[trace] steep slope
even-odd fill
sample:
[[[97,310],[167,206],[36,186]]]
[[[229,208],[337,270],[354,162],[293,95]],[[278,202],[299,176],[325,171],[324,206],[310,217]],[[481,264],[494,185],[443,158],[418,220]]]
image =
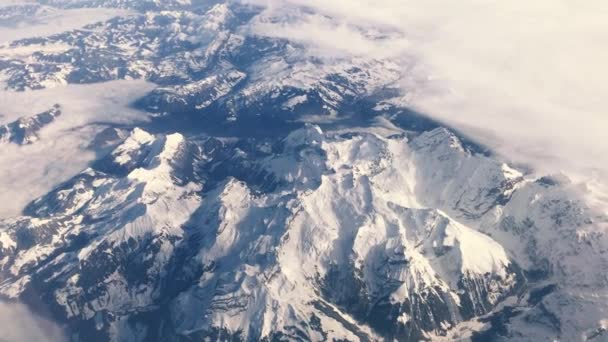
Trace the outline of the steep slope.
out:
[[[443,154],[448,150],[460,150],[460,154],[468,154],[454,137],[448,140],[442,138],[438,144],[436,138],[450,133],[443,130],[424,134],[414,141],[418,162],[425,164],[425,169],[432,170],[432,177],[419,180],[419,189],[430,195],[424,197],[423,205],[440,208],[456,219],[489,235],[509,251],[515,262],[523,268],[529,289],[523,298],[509,304],[481,322],[492,328],[482,333],[474,334],[479,340],[515,338],[525,340],[561,339],[575,341],[605,338],[605,319],[608,309],[606,302],[608,279],[604,276],[608,265],[606,256],[608,216],[603,208],[592,205],[585,200],[586,189],[569,181],[565,176],[549,176],[537,178],[524,177],[521,173],[503,164],[491,161],[485,157],[472,155],[464,159],[455,159],[452,154]],[[429,143],[419,146],[419,139]],[[432,157],[439,152],[442,157]],[[480,159],[488,162],[479,163]]]
[[[156,139],[142,131],[136,130],[107,162],[123,166],[128,175],[121,177],[91,169],[84,172],[48,195],[31,204],[26,210],[31,216],[3,222],[2,251],[3,293],[12,298],[26,291],[38,291],[55,305],[63,305],[61,317],[82,320],[93,318],[100,319],[103,309],[113,312],[135,304],[144,306],[151,301],[153,291],[174,244],[182,232],[180,226],[195,209],[199,202],[195,192],[200,188],[183,180],[181,185],[176,185],[174,180],[180,164],[189,157],[187,145],[179,134]],[[128,257],[139,253],[138,260],[128,261]],[[142,292],[143,284],[149,284],[148,290]],[[7,276],[14,280],[9,283]],[[82,332],[87,332],[84,324]]]

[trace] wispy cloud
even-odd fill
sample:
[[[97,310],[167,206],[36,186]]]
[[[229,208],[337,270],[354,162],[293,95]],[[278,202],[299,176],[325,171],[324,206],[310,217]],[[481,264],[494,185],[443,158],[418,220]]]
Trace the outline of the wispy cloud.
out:
[[[257,33],[294,39],[309,46],[315,53],[365,55],[369,57],[406,57],[414,63],[405,79],[429,80],[423,84],[404,82],[402,102],[459,128],[517,161],[528,163],[545,172],[565,171],[573,175],[608,174],[608,95],[608,63],[608,1],[544,0],[533,1],[465,0],[461,1],[439,0],[416,1],[410,0],[247,0],[266,7],[265,18],[276,18],[292,16],[290,20],[263,20],[251,28]],[[366,33],[373,29],[377,32],[371,36]]]

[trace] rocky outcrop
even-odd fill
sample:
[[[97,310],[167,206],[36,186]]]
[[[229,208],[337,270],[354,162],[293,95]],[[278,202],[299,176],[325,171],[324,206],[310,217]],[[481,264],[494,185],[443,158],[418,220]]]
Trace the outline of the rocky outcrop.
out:
[[[52,109],[35,115],[30,117],[24,117],[0,127],[0,143],[12,143],[20,145],[25,145],[32,144],[39,140],[39,135],[41,130],[52,123],[57,117],[61,115],[61,109],[59,105],[55,105]]]

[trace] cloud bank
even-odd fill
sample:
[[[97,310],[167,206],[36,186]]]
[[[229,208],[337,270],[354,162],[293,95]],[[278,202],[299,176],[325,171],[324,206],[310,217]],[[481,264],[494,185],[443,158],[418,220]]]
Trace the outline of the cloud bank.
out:
[[[105,126],[97,124],[130,124],[147,120],[147,115],[130,107],[131,102],[152,90],[155,86],[144,81],[112,81],[104,83],[87,85],[76,85],[40,90],[22,92],[0,91],[0,124],[6,124],[24,116],[30,116],[47,110],[57,103],[62,106],[62,115],[40,132],[40,140],[31,145],[20,146],[13,144],[3,144],[0,148],[0,212],[0,217],[18,216],[27,203],[43,195],[62,182],[67,180],[87,167],[96,157],[87,147],[94,138]]]
[[[255,33],[293,39],[309,46],[312,52],[327,56],[361,55],[373,58],[402,58],[410,63],[402,85],[404,96],[397,101],[456,127],[518,162],[531,164],[541,172],[564,171],[572,176],[608,178],[608,62],[608,2],[601,0],[540,0],[534,1],[464,0],[460,1],[442,0],[415,1],[411,0],[247,0],[267,8],[262,18],[252,28]],[[275,20],[288,16],[290,20]]]
[[[28,308],[21,304],[7,303],[0,302],[0,340],[10,342],[24,342],[28,341],[47,342],[63,342],[67,340],[61,329],[51,322],[37,316],[28,310]]]
[[[69,9],[67,10],[44,6],[38,6],[35,13],[15,11],[14,15],[0,16],[0,44],[16,40],[34,37],[47,36],[83,27],[89,24],[110,19],[117,16],[122,16],[130,14],[129,11],[117,9],[97,8]],[[34,2],[10,0],[0,0],[0,12],[8,6],[28,4]]]
[[[44,194],[84,169],[95,157],[94,153],[86,148],[102,127],[93,123],[100,122],[125,124],[147,119],[146,115],[130,108],[130,102],[151,90],[153,86],[143,81],[117,81],[91,85],[73,85],[51,89],[21,92],[0,91],[0,125],[9,123],[22,117],[28,117],[48,110],[55,104],[62,105],[62,115],[52,124],[41,131],[41,140],[32,145],[22,146],[7,144],[0,145],[0,217],[9,217],[19,215],[23,207],[30,201]],[[25,0],[0,0],[0,55],[19,59],[32,53],[26,49],[10,47],[5,43],[13,40],[50,35],[82,27],[88,24],[130,14],[125,10],[101,8],[90,8],[65,10],[41,5]],[[45,46],[45,51],[58,52],[69,47],[61,45]],[[0,83],[0,88],[6,88]]]

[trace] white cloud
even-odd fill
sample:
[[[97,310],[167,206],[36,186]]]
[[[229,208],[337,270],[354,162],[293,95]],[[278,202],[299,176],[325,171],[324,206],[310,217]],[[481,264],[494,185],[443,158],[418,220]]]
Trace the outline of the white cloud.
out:
[[[105,8],[61,9],[45,6],[41,6],[39,10],[33,15],[29,14],[25,15],[16,13],[16,15],[8,18],[0,18],[0,43],[4,43],[16,40],[33,37],[46,36],[84,27],[88,24],[108,20],[114,17],[127,15],[132,13],[126,10]],[[34,2],[30,1],[10,0],[0,0],[0,9],[5,6],[21,5]]]
[[[0,341],[15,342],[25,342],[29,341],[46,342],[58,342],[67,341],[61,329],[51,322],[39,317],[28,310],[28,308],[21,304],[7,303],[0,302],[0,337]]]
[[[62,86],[51,89],[21,92],[0,91],[0,124],[9,123],[21,117],[34,115],[50,109],[55,103],[62,105],[62,115],[52,124],[41,131],[41,140],[32,145],[22,146],[3,144],[0,148],[0,217],[17,216],[28,202],[46,193],[60,183],[67,180],[88,166],[95,157],[94,153],[86,148],[96,134],[103,127],[91,123],[99,122],[116,123],[131,123],[147,119],[145,114],[129,108],[131,102],[154,88],[152,85],[143,81],[117,81],[99,84]],[[93,8],[63,10],[47,6],[39,6],[33,15],[27,11],[14,10],[6,12],[0,20],[0,44],[7,41],[38,36],[46,36],[82,27],[90,23],[107,20],[113,17],[128,15],[128,11],[115,9]],[[31,52],[23,48],[15,48],[2,45],[0,49],[0,55],[18,58]],[[61,51],[68,48],[62,44],[45,45],[45,51]],[[6,5],[25,4],[29,1],[13,0],[0,0],[0,9]]]
[[[54,122],[41,131],[41,140],[31,145],[21,146],[10,144],[3,144],[0,149],[0,217],[17,216],[28,202],[43,195],[60,183],[67,180],[81,171],[95,158],[94,153],[86,148],[103,126],[91,125],[98,122],[124,124],[143,121],[148,118],[146,114],[130,108],[130,103],[153,89],[153,85],[144,81],[112,81],[90,85],[72,85],[50,89],[22,92],[0,91],[0,107],[4,116],[0,116],[0,124],[8,123],[22,116],[30,116],[50,109],[56,103],[62,104],[62,115]]]
[[[309,45],[316,53],[365,55],[371,57],[406,57],[416,63],[407,79],[429,79],[425,84],[403,83],[407,104],[438,119],[453,125],[517,161],[530,163],[543,172],[563,170],[572,175],[590,176],[593,169],[600,175],[608,175],[608,83],[608,2],[601,0],[511,0],[427,0],[423,1],[405,0],[248,0],[254,3],[267,6],[266,16],[279,16],[289,12],[293,20],[270,24],[268,20],[252,27],[258,33],[290,38]],[[372,27],[387,37],[379,43],[364,34]]]

